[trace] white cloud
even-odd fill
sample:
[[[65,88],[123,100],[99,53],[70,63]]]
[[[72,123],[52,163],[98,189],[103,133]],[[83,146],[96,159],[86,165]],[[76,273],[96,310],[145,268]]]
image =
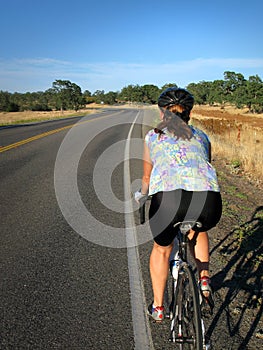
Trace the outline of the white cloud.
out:
[[[33,58],[31,59],[15,59],[8,61],[0,60],[0,90],[15,91],[32,91],[45,90],[51,87],[53,81],[57,79],[66,79],[76,83],[81,86],[83,90],[87,89],[93,91],[100,89],[116,91],[129,84],[137,84],[141,85],[149,83],[161,86],[168,82],[176,82],[179,86],[184,86],[191,82],[196,82],[204,80],[208,80],[223,79],[223,71],[232,70],[245,76],[258,74],[262,77],[263,67],[263,59],[217,58],[199,58],[191,60],[174,62],[163,64],[152,63],[146,64],[111,62],[84,63],[66,61],[48,58]]]

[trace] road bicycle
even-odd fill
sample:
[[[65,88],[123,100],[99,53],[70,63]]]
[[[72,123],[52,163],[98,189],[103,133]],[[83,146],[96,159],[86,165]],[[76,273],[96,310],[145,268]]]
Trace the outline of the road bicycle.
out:
[[[176,344],[180,350],[212,350],[211,343],[206,336],[204,319],[208,310],[201,311],[204,301],[199,288],[197,282],[193,268],[188,259],[187,249],[188,245],[188,234],[191,229],[195,227],[201,228],[203,223],[196,221],[183,221],[175,224],[174,229],[178,232],[174,242],[174,248],[170,257],[170,269],[171,275],[170,282],[170,293],[169,292],[169,286],[167,286],[166,295],[168,309],[166,313],[166,318],[170,320],[170,330],[169,341]],[[140,222],[142,225],[145,221],[145,202],[149,198],[145,197],[140,200]],[[169,303],[169,293],[171,296]]]

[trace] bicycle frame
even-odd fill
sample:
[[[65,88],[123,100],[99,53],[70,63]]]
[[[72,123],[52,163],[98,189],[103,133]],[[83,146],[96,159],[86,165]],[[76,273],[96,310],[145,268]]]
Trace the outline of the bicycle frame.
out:
[[[177,235],[174,241],[174,248],[170,257],[170,261],[174,260],[175,258],[180,260],[181,262],[178,268],[178,275],[176,280],[174,277],[171,268],[172,286],[172,299],[169,308],[169,316],[165,316],[171,320],[169,341],[179,343],[180,349],[184,349],[184,344],[194,345],[194,340],[188,339],[183,333],[181,316],[178,317],[182,311],[180,310],[181,306],[179,301],[183,298],[180,294],[184,288],[184,276],[186,269],[188,275],[191,275],[192,288],[196,299],[196,303],[197,321],[199,324],[198,328],[200,329],[202,341],[202,347],[197,347],[197,349],[201,348],[206,350],[210,350],[210,344],[206,343],[205,334],[205,327],[204,322],[201,316],[201,312],[200,308],[202,297],[201,297],[191,265],[188,261],[187,255],[188,235],[191,229],[195,226],[199,228],[203,226],[200,222],[192,221],[185,221],[175,224],[174,226],[178,231]],[[174,328],[176,322],[178,323],[176,333]],[[178,251],[178,255],[176,256],[176,251]],[[176,241],[176,240],[178,240],[178,245]]]

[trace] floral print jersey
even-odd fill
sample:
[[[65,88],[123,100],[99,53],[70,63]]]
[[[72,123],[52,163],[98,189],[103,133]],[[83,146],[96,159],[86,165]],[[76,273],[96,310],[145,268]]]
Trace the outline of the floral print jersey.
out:
[[[150,178],[149,195],[162,191],[171,191],[177,189],[183,189],[189,191],[213,191],[218,192],[220,191],[215,170],[209,162],[209,140],[207,135],[199,129],[192,126],[188,126],[192,129],[193,137],[189,140],[177,139],[165,128],[162,135],[157,134],[153,129],[146,134],[145,141],[149,149],[153,167]]]

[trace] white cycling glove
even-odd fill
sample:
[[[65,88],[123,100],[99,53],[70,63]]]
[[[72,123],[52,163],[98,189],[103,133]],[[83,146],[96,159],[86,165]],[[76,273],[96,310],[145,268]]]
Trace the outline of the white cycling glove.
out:
[[[137,191],[136,191],[134,195],[134,198],[139,205],[140,203],[140,199],[141,199],[145,197],[147,197],[147,195],[141,193],[141,190]]]

